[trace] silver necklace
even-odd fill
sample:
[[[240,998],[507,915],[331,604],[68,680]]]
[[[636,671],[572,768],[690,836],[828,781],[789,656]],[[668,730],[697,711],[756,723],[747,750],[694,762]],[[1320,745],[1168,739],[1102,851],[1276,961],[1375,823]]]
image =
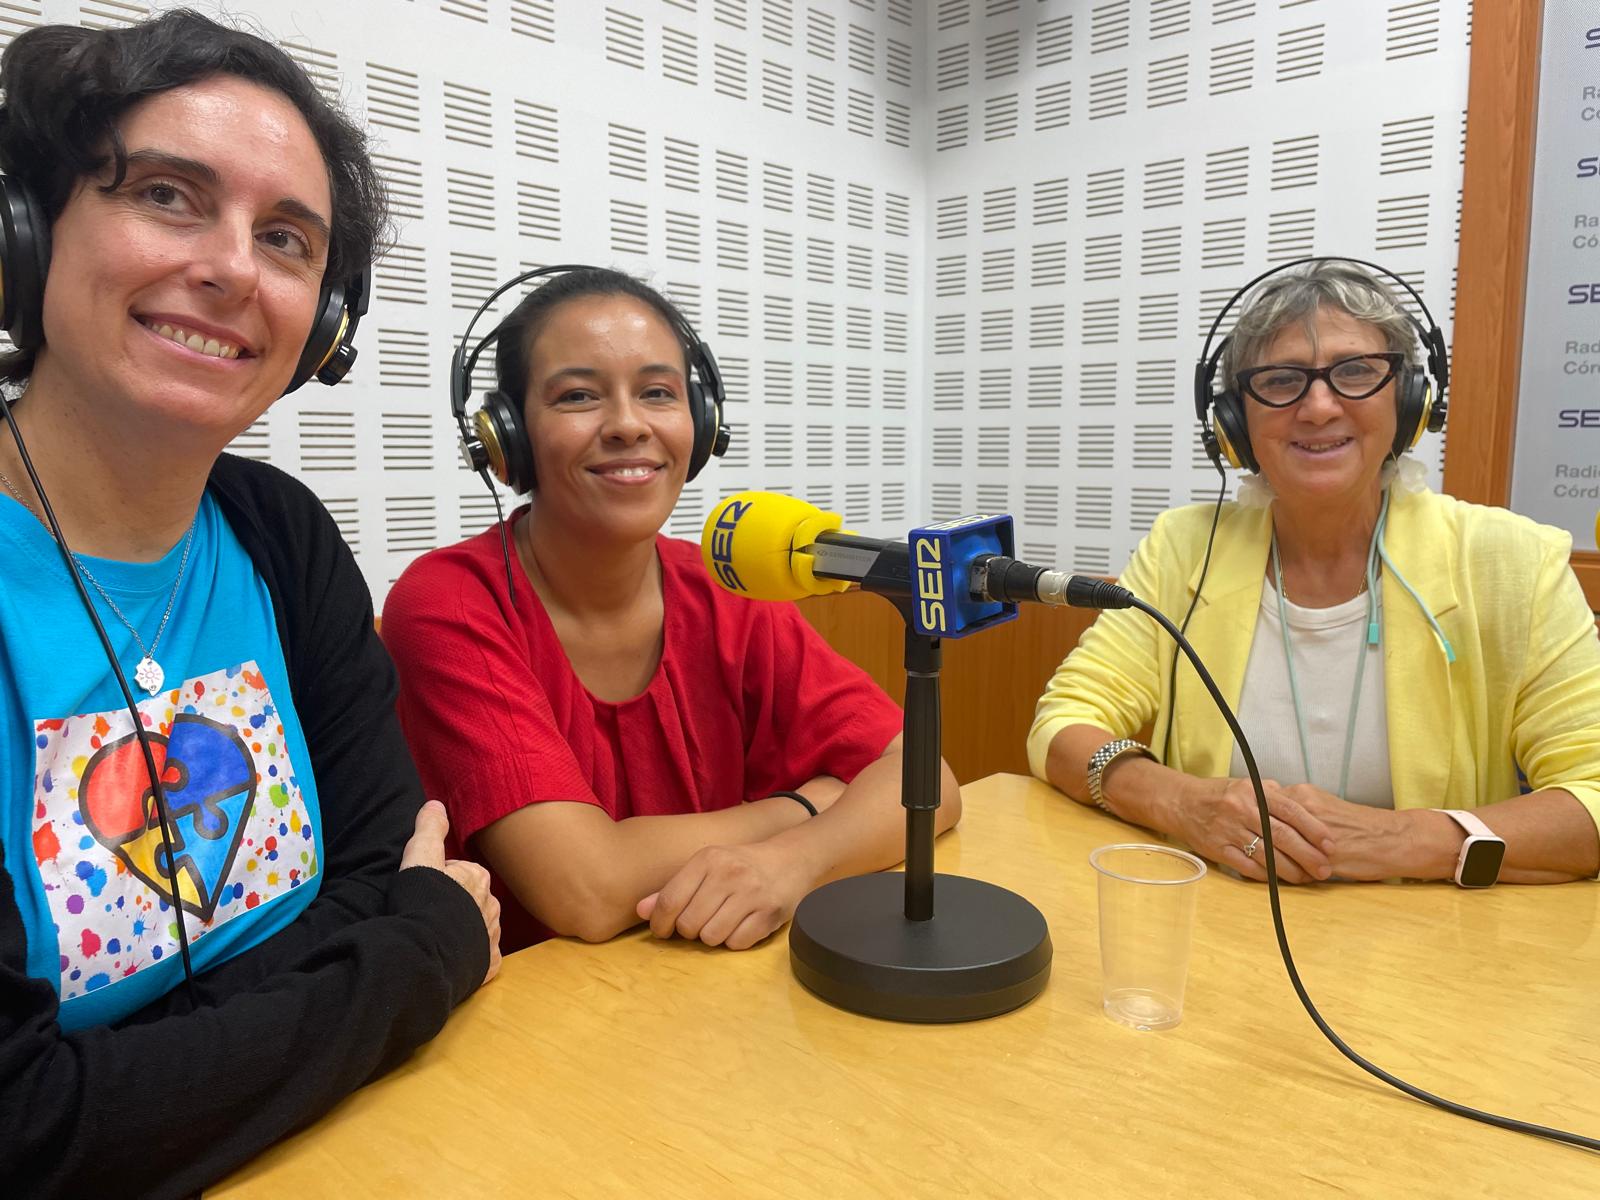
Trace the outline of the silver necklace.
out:
[[[93,575],[80,556],[74,553],[73,558],[79,570],[133,637],[141,652],[141,657],[135,668],[135,681],[153,697],[161,690],[165,679],[165,672],[154,656],[169,620],[184,576],[198,518],[191,523],[186,535],[179,570],[156,633],[150,644],[146,646],[139,632],[123,613],[112,597]],[[38,519],[39,515],[4,473],[0,471],[0,481],[15,499]]]
[[[1367,580],[1363,578],[1356,594],[1352,599],[1354,599],[1366,594],[1368,590]],[[1290,603],[1294,603],[1293,599],[1288,594],[1286,588],[1282,588],[1282,592],[1284,599]]]

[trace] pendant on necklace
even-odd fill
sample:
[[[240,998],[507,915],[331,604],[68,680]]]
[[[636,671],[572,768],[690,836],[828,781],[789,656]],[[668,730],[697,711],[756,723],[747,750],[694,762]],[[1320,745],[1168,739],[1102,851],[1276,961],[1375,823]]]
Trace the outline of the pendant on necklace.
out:
[[[148,653],[136,664],[135,681],[153,697],[161,690],[164,680],[164,670]]]

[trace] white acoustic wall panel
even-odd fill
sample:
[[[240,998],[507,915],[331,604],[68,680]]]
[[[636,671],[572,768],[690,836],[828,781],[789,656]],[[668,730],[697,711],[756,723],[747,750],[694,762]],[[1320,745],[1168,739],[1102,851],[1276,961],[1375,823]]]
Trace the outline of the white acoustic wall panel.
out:
[[[1466,0],[938,0],[928,5],[926,103],[930,125],[926,250],[929,302],[924,429],[931,515],[997,508],[1017,514],[1019,545],[1027,555],[1101,573],[1117,572],[1156,514],[1173,504],[1214,496],[1219,482],[1198,446],[1191,377],[1206,326],[1233,289],[1271,264],[1314,253],[1346,253],[1388,265],[1420,290],[1448,334],[1454,298],[1470,13]],[[1428,437],[1419,452],[1437,471],[1442,439]]]
[[[446,376],[456,337],[495,282],[531,265],[584,260],[641,274],[678,300],[719,359],[727,380],[734,447],[687,489],[668,531],[697,539],[705,511],[724,493],[753,486],[789,490],[841,511],[861,529],[901,529],[915,513],[913,397],[920,394],[922,159],[912,130],[922,40],[917,6],[902,0],[304,0],[236,0],[194,6],[227,14],[286,46],[326,89],[367,122],[397,218],[397,242],[377,265],[373,306],[359,333],[360,360],[349,381],[332,389],[310,384],[278,404],[233,447],[296,472],[323,497],[354,547],[380,606],[389,585],[419,552],[485,528],[494,508],[479,480],[459,465]],[[0,4],[0,42],[36,22],[126,23],[149,8],[116,0],[19,2]]]
[[[408,201],[398,246],[383,260],[362,370],[343,409],[356,419],[355,464],[329,472],[325,494],[343,491],[360,510],[363,564],[379,593],[420,549],[481,529],[493,513],[479,482],[456,464],[454,432],[446,418],[446,371],[454,339],[493,282],[531,265],[578,260],[623,267],[674,296],[719,358],[727,380],[734,447],[688,488],[667,529],[696,538],[706,509],[722,494],[751,486],[795,491],[870,529],[904,523],[913,479],[910,397],[918,384],[911,332],[922,320],[911,269],[919,239],[921,164],[911,138],[913,57],[920,38],[904,6],[854,2],[517,0],[429,5],[391,0],[271,22],[337,54],[345,95],[376,124],[392,189]],[[320,396],[273,411],[274,452]]]
[[[368,125],[397,218],[397,241],[379,264],[356,373],[336,389],[308,386],[281,402],[234,446],[300,474],[324,498],[355,548],[377,599],[417,553],[486,527],[494,510],[478,479],[460,467],[447,406],[447,363],[467,316],[498,280],[531,265],[576,260],[621,266],[657,282],[681,302],[724,365],[738,438],[730,455],[690,486],[668,530],[693,537],[710,502],[743,486],[792,491],[841,511],[854,527],[886,535],[975,508],[1013,511],[1028,556],[1113,572],[1160,509],[1215,491],[1195,438],[1189,381],[1203,326],[1232,288],[1268,263],[1312,252],[1376,256],[1421,287],[1448,332],[1453,300],[1470,18],[1470,0],[349,0],[340,4],[247,0],[219,8],[281,42]],[[126,24],[150,9],[131,0],[12,0],[0,5],[0,44],[38,21]],[[1422,456],[1437,466],[1441,439],[1429,438]]]

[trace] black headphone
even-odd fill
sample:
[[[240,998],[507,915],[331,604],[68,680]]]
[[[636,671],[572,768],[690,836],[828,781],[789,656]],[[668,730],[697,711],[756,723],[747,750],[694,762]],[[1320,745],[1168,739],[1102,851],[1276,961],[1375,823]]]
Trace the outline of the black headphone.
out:
[[[43,297],[51,256],[50,225],[34,196],[17,179],[0,175],[0,326],[20,350],[33,350],[43,344]],[[353,341],[357,326],[368,309],[371,270],[368,264],[359,273],[342,280],[323,282],[311,330],[285,395],[314,377],[324,384],[335,385],[343,379],[358,356]]]
[[[475,311],[453,356],[450,380],[452,413],[460,430],[464,455],[471,469],[490,472],[517,493],[531,492],[537,482],[531,442],[523,420],[521,401],[498,388],[486,393],[469,431],[466,412],[472,375],[481,354],[499,340],[503,327],[499,325],[474,346],[471,342],[472,329],[491,304],[506,291],[536,279],[596,268],[581,264],[564,264],[525,271],[497,287]],[[691,373],[686,385],[693,428],[693,440],[686,479],[693,480],[711,458],[726,453],[732,433],[722,420],[725,397],[723,381],[712,353],[681,314],[671,314],[675,334],[684,345]]]
[[[1339,256],[1318,256],[1294,260],[1259,274],[1233,294],[1211,323],[1194,376],[1195,412],[1201,426],[1202,446],[1219,472],[1225,464],[1255,473],[1261,470],[1250,445],[1244,403],[1236,386],[1227,380],[1219,391],[1214,384],[1220,360],[1232,339],[1231,333],[1212,350],[1212,342],[1226,314],[1261,281],[1281,272],[1310,263],[1345,262],[1366,267],[1399,284],[1413,299],[1429,324],[1425,326],[1409,313],[1404,314],[1416,330],[1426,356],[1426,375],[1408,366],[1401,369],[1397,383],[1397,425],[1391,453],[1396,458],[1416,444],[1424,433],[1442,431],[1447,417],[1448,355],[1445,339],[1422,297],[1402,278],[1377,263]]]

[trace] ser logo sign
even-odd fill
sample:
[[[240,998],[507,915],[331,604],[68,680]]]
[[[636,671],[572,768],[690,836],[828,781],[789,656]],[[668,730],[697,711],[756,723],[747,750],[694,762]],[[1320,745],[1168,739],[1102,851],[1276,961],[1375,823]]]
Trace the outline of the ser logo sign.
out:
[[[753,506],[753,501],[734,501],[728,505],[718,517],[713,529],[711,540],[711,554],[713,570],[720,582],[728,589],[741,592],[748,591],[732,565],[733,533],[738,523]]]
[[[1600,177],[1600,156],[1590,156],[1578,160],[1577,177],[1581,179]]]
[[[1567,303],[1571,305],[1594,304],[1600,304],[1600,282],[1574,284],[1569,286]]]
[[[1593,50],[1600,50],[1600,27],[1595,27],[1586,31],[1585,38],[1585,48]]]
[[[939,541],[926,537],[917,539],[914,550],[916,581],[915,589],[918,600],[921,625],[931,633],[943,633],[946,629],[942,565],[942,547]]]

